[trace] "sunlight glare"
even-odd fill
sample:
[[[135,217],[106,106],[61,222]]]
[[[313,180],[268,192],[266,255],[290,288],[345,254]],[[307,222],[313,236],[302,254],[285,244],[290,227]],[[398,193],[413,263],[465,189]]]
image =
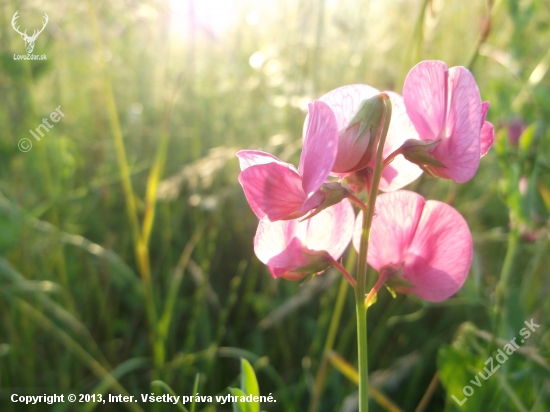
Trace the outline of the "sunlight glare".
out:
[[[190,23],[193,17],[198,29],[206,30],[214,34],[220,34],[236,22],[237,14],[236,0],[170,0],[169,4],[172,17],[172,29],[174,33],[180,36],[186,36],[188,32]]]

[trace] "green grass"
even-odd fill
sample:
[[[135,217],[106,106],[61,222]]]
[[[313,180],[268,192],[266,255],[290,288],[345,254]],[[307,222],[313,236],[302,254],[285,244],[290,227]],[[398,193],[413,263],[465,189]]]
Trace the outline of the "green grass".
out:
[[[498,140],[473,180],[461,186],[424,176],[410,186],[427,198],[449,201],[466,218],[475,239],[474,261],[468,281],[456,297],[435,305],[407,296],[392,297],[383,290],[368,312],[370,382],[403,411],[414,411],[426,393],[426,411],[544,411],[550,409],[550,300],[549,242],[550,176],[550,76],[547,72],[550,41],[550,9],[547,1],[362,1],[287,0],[279,2],[240,1],[235,24],[222,33],[191,25],[186,39],[171,34],[168,2],[159,0],[22,3],[8,0],[0,3],[0,131],[0,411],[170,411],[178,408],[167,404],[68,404],[23,406],[10,402],[11,395],[90,393],[134,395],[158,393],[192,394],[197,374],[200,395],[228,394],[228,387],[239,387],[240,357],[248,359],[256,371],[262,395],[272,393],[277,402],[263,405],[261,410],[297,412],[308,410],[324,353],[331,349],[356,367],[355,309],[351,290],[339,292],[339,274],[330,271],[306,285],[274,280],[253,254],[252,239],[258,222],[247,204],[237,180],[239,169],[234,153],[241,148],[263,149],[295,164],[300,156],[304,104],[339,86],[358,82],[400,92],[406,72],[421,59],[444,59],[448,65],[470,65],[484,100],[490,100],[489,119],[497,129]],[[461,399],[461,390],[500,343],[518,335],[523,321],[533,318],[542,326],[525,344],[530,350],[516,353],[459,409],[451,395]],[[328,363],[318,411],[339,411],[358,388]],[[12,54],[24,54],[24,43],[8,23],[17,9],[22,27],[37,26],[44,11],[51,20],[36,42],[35,54],[47,54],[47,61],[15,61]],[[506,124],[516,116],[534,127],[518,149],[507,143]],[[34,140],[29,133],[60,104],[65,115],[41,141]],[[198,404],[195,411],[229,411],[231,406]],[[245,14],[255,8],[261,15],[257,26],[246,24]],[[23,154],[16,145],[21,138],[31,138],[33,149]],[[265,63],[253,69],[248,58],[260,51]],[[527,192],[518,191],[520,177],[528,177]],[[342,318],[332,321],[338,300]],[[373,399],[372,411],[385,410]]]

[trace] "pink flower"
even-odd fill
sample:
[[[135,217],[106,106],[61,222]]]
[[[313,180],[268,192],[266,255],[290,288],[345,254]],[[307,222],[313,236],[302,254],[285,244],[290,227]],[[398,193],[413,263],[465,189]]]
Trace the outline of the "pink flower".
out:
[[[378,195],[376,203],[376,215],[373,220],[367,262],[380,273],[378,287],[385,282],[399,292],[404,293],[410,292],[423,299],[434,302],[441,301],[450,297],[460,289],[466,279],[472,259],[473,249],[471,235],[466,222],[456,210],[444,203],[432,200],[425,201],[420,195],[406,190]],[[362,218],[361,213],[357,219],[353,240],[355,248],[359,250]]]
[[[302,221],[296,219],[273,222],[266,220],[260,221],[254,240],[254,249],[258,259],[267,265],[274,278],[281,277],[290,280],[298,280],[311,273],[321,272],[331,266],[333,262],[340,258],[351,240],[355,216],[350,202],[346,199],[330,208],[322,211],[310,219]]]
[[[338,151],[332,172],[341,178],[350,177],[350,181],[361,179],[366,181],[370,180],[370,173],[374,168],[376,151],[369,147],[370,136],[368,132],[362,137],[357,140],[360,124],[354,125],[348,129],[349,124],[364,100],[368,99],[380,93],[378,90],[367,85],[357,84],[338,88],[327,93],[319,99],[327,104],[335,114],[338,131]],[[392,103],[393,112],[383,152],[384,159],[403,144],[406,139],[418,139],[418,135],[407,115],[402,96],[392,92],[386,92],[389,96]],[[390,165],[386,166],[382,174],[380,185],[380,189],[384,191],[391,191],[396,190],[410,183],[420,176],[423,170],[400,155],[396,157]],[[307,117],[304,126],[304,137],[308,131]],[[362,191],[363,187],[351,187],[357,191]]]
[[[326,104],[318,100],[309,105],[309,113],[308,132],[305,138],[298,171],[293,165],[283,162],[274,156],[260,151],[246,150],[237,153],[242,171],[238,178],[249,204],[258,218],[273,221],[284,219],[292,219],[300,217],[323,203],[325,196],[319,189],[325,182],[333,166],[336,157],[338,136],[334,114]]]
[[[508,134],[508,140],[511,146],[518,146],[520,138],[526,128],[526,126],[522,119],[516,117],[506,123]]]
[[[447,69],[445,63],[440,61],[423,61],[413,67],[407,76],[404,84],[403,95],[407,112],[422,140],[437,143],[434,148],[429,145],[429,155],[436,161],[425,166],[428,171],[437,176],[454,180],[460,183],[470,180],[476,172],[481,158],[486,153],[494,141],[494,132],[492,124],[485,121],[490,102],[481,102],[480,94],[473,76],[465,67],[454,67]],[[439,162],[443,167],[437,166]]]

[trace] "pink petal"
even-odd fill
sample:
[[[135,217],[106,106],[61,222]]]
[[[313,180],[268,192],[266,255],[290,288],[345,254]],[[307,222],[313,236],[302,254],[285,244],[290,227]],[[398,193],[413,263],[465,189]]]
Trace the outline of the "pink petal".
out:
[[[327,251],[336,261],[340,258],[351,241],[354,229],[355,215],[349,200],[346,199],[331,207],[324,210],[308,220],[309,224],[303,238],[304,243],[310,250],[322,250]]]
[[[483,125],[483,123],[486,119],[486,116],[489,108],[490,106],[490,102],[488,101],[486,101],[481,103],[481,118],[480,129]]]
[[[302,153],[298,170],[303,180],[303,189],[308,196],[317,191],[327,178],[334,164],[338,147],[338,132],[336,124],[336,120],[332,111],[326,104],[320,101],[316,101],[309,105],[309,110],[307,130],[303,146]]]
[[[467,276],[472,259],[473,251],[473,245],[471,235],[467,224],[461,215],[449,205],[438,201],[428,200],[425,205],[413,241],[408,250],[404,268],[404,278],[415,285],[410,292],[425,300],[437,302],[448,298],[457,292],[463,284]]]
[[[301,252],[304,247],[300,239],[296,237],[295,229],[299,221],[295,220],[271,222],[262,219],[259,223],[254,241],[254,247],[255,253],[259,260],[268,266],[272,275],[276,278],[282,275],[286,272],[304,266],[306,262]]]
[[[482,127],[480,137],[480,154],[482,158],[488,151],[492,145],[494,141],[494,129],[493,125],[489,122],[485,121]]]
[[[342,202],[325,210],[312,218],[301,222],[298,219],[272,222],[265,220],[260,220],[254,241],[254,249],[258,259],[267,265],[274,277],[288,277],[286,272],[291,272],[307,264],[302,252],[306,250],[328,252],[333,259],[339,259],[350,242],[353,231],[354,215],[353,208],[347,199]]]
[[[403,144],[407,139],[420,139],[410,119],[407,114],[403,98],[399,94],[392,92],[385,92],[389,95],[392,105],[392,116],[383,151],[383,158],[386,158]],[[380,183],[380,190],[387,192],[400,189],[415,180],[422,174],[422,170],[416,165],[406,160],[403,156],[399,155],[394,159],[390,165],[384,168]],[[374,168],[375,162],[373,159],[370,166]]]
[[[302,205],[306,198],[302,188],[302,180],[298,174],[290,169],[289,165],[274,162],[270,163],[251,166],[244,170],[239,176],[239,181],[243,188],[246,197],[252,209],[259,219],[267,218],[272,221],[303,215],[299,213]]]
[[[388,192],[395,191],[402,188],[417,179],[422,174],[422,170],[416,165],[406,160],[402,155],[398,155],[388,166],[386,166],[382,172],[379,188],[381,191]]]
[[[480,158],[480,129],[482,108],[479,90],[471,73],[465,67],[454,67],[449,70],[448,89],[448,112],[445,130],[440,143],[432,152],[433,156],[447,167],[445,168],[433,168],[438,176],[452,179],[460,183],[466,182],[472,178],[477,170]]]
[[[300,210],[301,212],[306,213],[319,206],[325,201],[326,197],[324,193],[320,190],[318,190],[309,196],[307,199],[303,204]]]
[[[255,165],[266,164],[274,162],[279,163],[284,163],[273,155],[265,152],[254,150],[240,150],[236,155],[239,159],[241,171],[243,171],[249,167]]]
[[[447,110],[447,78],[448,74],[446,64],[440,61],[424,61],[419,63],[411,69],[405,80],[403,90],[403,96],[407,112],[422,140],[434,140],[438,138],[445,125],[446,114]]]
[[[494,141],[494,130],[493,125],[489,122],[485,121],[486,115],[488,111],[490,103],[487,101],[482,103],[482,117],[481,115],[482,123],[480,135],[480,154],[482,158],[488,151]]]
[[[344,86],[331,91],[324,95],[319,99],[327,104],[332,110],[335,116],[339,135],[337,155],[336,160],[332,169],[336,173],[342,173],[354,170],[361,159],[368,146],[368,139],[360,139],[355,142],[360,125],[357,125],[346,131],[350,121],[358,110],[362,101],[378,94],[379,91],[367,85],[357,84],[355,85]]]
[[[395,92],[385,91],[385,92],[390,98],[392,106],[392,113],[391,120],[383,152],[384,159],[397,149],[408,139],[418,139],[420,138],[412,122],[407,113],[406,107],[402,96]]]
[[[379,195],[376,200],[375,215],[372,225],[368,254],[368,263],[377,270],[388,265],[400,265],[405,259],[407,251],[412,240],[422,213],[425,201],[421,196],[413,192],[405,191],[398,191]],[[353,239],[354,247],[359,250],[362,225],[362,212],[357,216]]]

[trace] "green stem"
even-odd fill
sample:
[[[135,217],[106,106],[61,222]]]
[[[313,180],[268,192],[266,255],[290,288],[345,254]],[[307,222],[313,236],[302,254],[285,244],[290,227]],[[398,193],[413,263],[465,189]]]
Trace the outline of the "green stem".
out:
[[[335,260],[331,264],[339,271],[340,271],[351,285],[353,287],[357,286],[356,285],[356,280],[350,274],[342,264]]]
[[[321,363],[318,369],[313,389],[312,398],[308,412],[316,412],[319,406],[328,369],[328,355],[333,349],[345,302],[348,290],[348,281],[344,277],[341,281],[331,320],[324,347]],[[357,254],[352,249],[347,259],[346,266],[350,271],[354,265]]]
[[[387,95],[381,93],[380,97],[384,99],[386,104],[384,110],[384,123],[379,142],[374,170],[372,179],[372,183],[366,210],[363,215],[363,219],[360,246],[357,279],[357,284],[355,288],[357,325],[359,377],[359,412],[368,412],[368,364],[366,308],[365,299],[367,280],[367,258],[369,237],[373,218],[377,193],[383,168],[383,163],[382,154],[390,122],[392,109],[391,102]]]
[[[142,280],[143,286],[146,311],[150,328],[150,338],[153,348],[155,367],[159,370],[163,363],[162,355],[163,351],[162,342],[159,338],[158,333],[157,316],[154,298],[148,247],[141,234],[135,197],[130,176],[130,169],[126,154],[123,137],[112,87],[103,58],[103,48],[93,1],[88,0],[88,12],[92,27],[92,31],[99,61],[106,101],[106,107],[109,117],[111,129],[113,136],[115,149],[123,191],[126,202],[126,210],[129,220],[135,254],[136,264]]]
[[[377,293],[386,280],[387,276],[385,276],[385,274],[381,272],[380,274],[379,272],[379,278],[374,286],[369,293],[365,299],[365,304],[368,308],[370,302]]]
[[[347,193],[347,198],[355,204],[356,204],[364,213],[366,209],[366,205],[354,195],[350,192]]]
[[[508,287],[509,279],[512,273],[515,258],[519,243],[519,233],[513,221],[512,222],[512,227],[508,237],[508,243],[507,250],[500,276],[500,278],[496,288],[496,299],[494,313],[494,326],[493,335],[495,339],[502,333],[501,330],[502,326],[506,324],[506,313],[504,305],[508,291]]]

